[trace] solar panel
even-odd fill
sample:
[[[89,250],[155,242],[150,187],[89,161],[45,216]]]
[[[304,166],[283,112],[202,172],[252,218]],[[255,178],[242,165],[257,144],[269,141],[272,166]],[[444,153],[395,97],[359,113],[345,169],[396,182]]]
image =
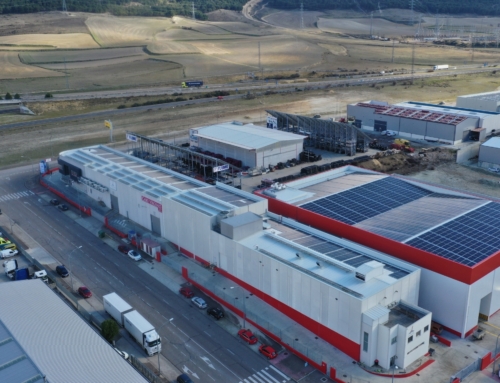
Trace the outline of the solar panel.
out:
[[[391,177],[387,177],[382,179],[358,186],[348,190],[313,201],[305,204],[300,207],[305,209],[342,222],[353,225],[357,223],[373,217],[433,193],[407,182]]]
[[[500,251],[500,204],[491,202],[421,235],[407,242],[408,245],[433,253],[454,261],[468,266],[472,266],[480,262],[496,252]]]

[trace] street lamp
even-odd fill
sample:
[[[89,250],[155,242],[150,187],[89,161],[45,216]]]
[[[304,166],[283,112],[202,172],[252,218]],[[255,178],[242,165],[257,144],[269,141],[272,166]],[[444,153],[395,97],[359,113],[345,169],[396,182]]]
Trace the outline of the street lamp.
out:
[[[246,303],[245,301],[246,297],[244,297],[243,302],[243,328],[247,327],[246,326]],[[243,292],[244,293],[243,287],[242,289],[241,286],[236,286],[236,287],[240,288]],[[229,288],[232,289],[236,288],[233,286]],[[238,297],[233,298],[236,299],[238,299]]]
[[[71,256],[73,252],[77,250],[82,248],[82,246],[80,246],[74,249],[74,250],[70,252],[69,257],[70,274],[71,280],[71,290],[74,291],[74,287],[72,277],[73,273],[71,263]]]
[[[394,378],[395,370],[399,369],[398,366],[394,365],[393,367],[392,382],[393,383],[394,383]]]

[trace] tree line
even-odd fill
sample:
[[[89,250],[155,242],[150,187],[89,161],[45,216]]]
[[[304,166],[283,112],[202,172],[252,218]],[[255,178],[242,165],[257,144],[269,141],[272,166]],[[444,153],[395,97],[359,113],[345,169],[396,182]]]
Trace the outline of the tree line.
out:
[[[171,0],[168,2],[161,0],[134,0],[131,6],[131,0],[66,0],[66,4],[68,12],[78,12],[101,13],[108,12],[117,16],[160,16],[171,17],[177,15],[192,16],[192,4],[193,0]],[[0,0],[0,14],[8,14],[31,13],[50,11],[62,11],[62,0]],[[247,0],[194,0],[195,8],[196,18],[202,20],[207,18],[206,13],[219,9],[240,10]]]
[[[400,8],[409,9],[409,5],[410,1],[392,0],[293,0],[268,0],[267,2],[269,7],[284,9],[296,9],[300,8],[300,4],[304,3],[304,9],[317,11],[341,9],[350,9],[369,13],[372,11],[378,11],[380,6],[382,10],[388,8]],[[500,3],[496,0],[420,0],[414,2],[414,11],[433,14],[456,14],[495,15],[500,15]]]

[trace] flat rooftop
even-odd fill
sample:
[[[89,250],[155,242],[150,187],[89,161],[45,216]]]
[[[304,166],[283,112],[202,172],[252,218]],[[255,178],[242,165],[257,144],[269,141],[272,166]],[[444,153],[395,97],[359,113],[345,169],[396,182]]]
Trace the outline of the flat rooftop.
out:
[[[418,269],[416,267],[371,249],[317,230],[288,219],[270,213],[266,228],[238,242],[250,248],[256,248],[263,254],[280,261],[302,272],[333,286],[358,298],[363,299],[385,289]],[[355,277],[358,267],[375,260],[383,264],[383,274],[364,282]]]
[[[500,101],[500,92],[498,91],[491,91],[493,92],[488,92],[473,94],[459,96],[459,97],[464,98],[474,98],[491,101]]]
[[[479,263],[500,251],[500,203],[461,192],[423,183],[407,178],[386,175],[351,166],[347,166],[288,183],[285,190],[267,189],[264,194],[337,221],[392,239],[470,267]]]
[[[424,109],[437,112],[448,113],[452,113],[466,117],[477,118],[484,119],[496,115],[500,115],[500,113],[473,109],[456,107],[444,105],[440,105],[418,102],[408,101],[406,102],[402,102],[394,105],[400,106]]]
[[[391,329],[394,325],[401,325],[404,327],[408,327],[428,314],[429,312],[415,306],[401,302],[390,309],[389,314],[389,320],[383,325]]]
[[[500,137],[492,137],[481,145],[482,146],[496,148],[500,148]]]

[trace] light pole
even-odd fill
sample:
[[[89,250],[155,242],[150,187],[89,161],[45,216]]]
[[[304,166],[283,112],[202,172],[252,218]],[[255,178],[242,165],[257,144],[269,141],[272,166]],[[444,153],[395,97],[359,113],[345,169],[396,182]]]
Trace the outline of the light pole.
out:
[[[496,356],[497,354],[498,341],[500,336],[500,333],[497,337],[496,342],[495,349],[493,357],[493,366],[492,375],[496,374],[495,373]]]
[[[247,327],[246,326],[246,303],[245,301],[246,297],[244,296],[243,303],[243,328]],[[241,286],[235,286],[237,287],[241,289],[243,293],[245,292]],[[236,288],[233,286],[229,288],[232,289]],[[236,299],[238,299],[238,297],[233,298]]]
[[[70,252],[69,257],[70,274],[71,280],[71,290],[74,291],[74,289],[72,277],[73,273],[71,263],[71,256],[73,252],[77,250],[82,248],[82,246],[80,246],[74,249],[74,250]]]
[[[398,366],[394,365],[393,367],[392,382],[393,383],[394,383],[394,378],[395,370],[399,369]]]

